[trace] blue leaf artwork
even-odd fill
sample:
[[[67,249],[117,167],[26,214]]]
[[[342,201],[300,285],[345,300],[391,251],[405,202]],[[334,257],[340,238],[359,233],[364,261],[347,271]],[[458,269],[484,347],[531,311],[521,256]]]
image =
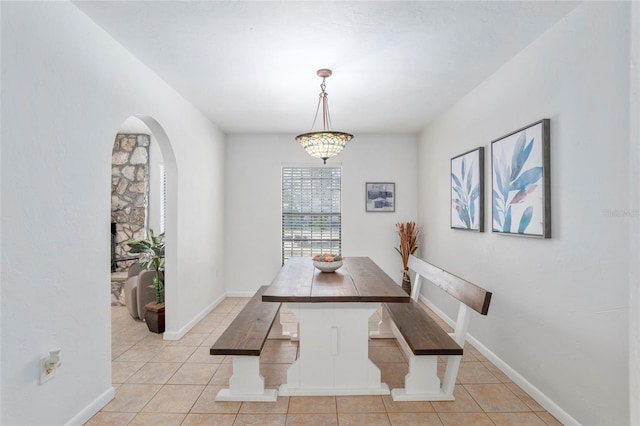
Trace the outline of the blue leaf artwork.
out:
[[[481,147],[456,157],[451,160],[451,228],[474,230],[479,231],[483,231],[483,211],[482,188],[483,178],[484,148]]]
[[[549,130],[542,127],[549,124],[544,120],[492,142],[492,228],[494,232],[530,235],[546,236],[544,231],[545,207],[544,180],[543,133]]]

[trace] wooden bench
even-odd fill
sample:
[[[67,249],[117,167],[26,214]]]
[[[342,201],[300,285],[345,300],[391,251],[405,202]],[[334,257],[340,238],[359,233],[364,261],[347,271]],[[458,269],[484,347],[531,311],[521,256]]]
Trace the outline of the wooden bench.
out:
[[[483,315],[487,315],[492,293],[412,255],[409,260],[408,268],[416,273],[410,303],[385,303],[384,307],[392,322],[391,329],[409,359],[409,371],[405,378],[405,388],[392,389],[392,399],[398,401],[454,400],[453,391],[464,347],[471,311],[475,311]],[[423,279],[432,283],[460,302],[454,333],[448,333],[440,327],[418,303],[420,288]],[[437,359],[439,355],[448,356],[447,364],[442,383],[437,375]]]
[[[232,356],[233,366],[233,373],[229,381],[229,388],[222,389],[216,396],[216,401],[277,401],[277,390],[264,388],[264,379],[260,374],[260,356],[272,328],[276,322],[275,328],[280,327],[279,333],[281,334],[281,325],[279,319],[280,302],[262,302],[262,295],[269,286],[264,285],[260,288],[227,328],[210,349],[210,355],[227,355]]]

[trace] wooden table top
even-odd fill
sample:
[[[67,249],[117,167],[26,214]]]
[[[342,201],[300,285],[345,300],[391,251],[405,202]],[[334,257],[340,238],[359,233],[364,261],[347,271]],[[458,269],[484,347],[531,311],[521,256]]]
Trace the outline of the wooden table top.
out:
[[[343,267],[332,273],[323,273],[315,268],[311,259],[307,257],[291,257],[276,276],[262,297],[262,301],[311,303],[318,302],[394,302],[409,303],[410,299],[409,295],[398,285],[368,257],[352,257],[343,259]]]

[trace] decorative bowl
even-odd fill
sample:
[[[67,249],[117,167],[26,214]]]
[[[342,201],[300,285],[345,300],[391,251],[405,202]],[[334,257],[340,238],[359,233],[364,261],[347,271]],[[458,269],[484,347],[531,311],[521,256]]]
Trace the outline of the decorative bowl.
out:
[[[343,265],[343,261],[324,262],[318,261],[314,261],[313,263],[315,267],[321,271],[322,272],[334,272],[338,269]]]

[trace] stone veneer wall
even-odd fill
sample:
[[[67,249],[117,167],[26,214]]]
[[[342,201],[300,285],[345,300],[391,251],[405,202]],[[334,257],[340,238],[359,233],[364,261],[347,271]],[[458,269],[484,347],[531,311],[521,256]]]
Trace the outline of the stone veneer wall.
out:
[[[150,136],[145,134],[118,134],[114,143],[112,160],[111,222],[116,224],[115,249],[116,259],[129,256],[127,247],[123,247],[122,243],[134,239],[146,237],[149,191],[149,158]],[[133,261],[118,261],[116,265],[116,271],[126,271]]]

